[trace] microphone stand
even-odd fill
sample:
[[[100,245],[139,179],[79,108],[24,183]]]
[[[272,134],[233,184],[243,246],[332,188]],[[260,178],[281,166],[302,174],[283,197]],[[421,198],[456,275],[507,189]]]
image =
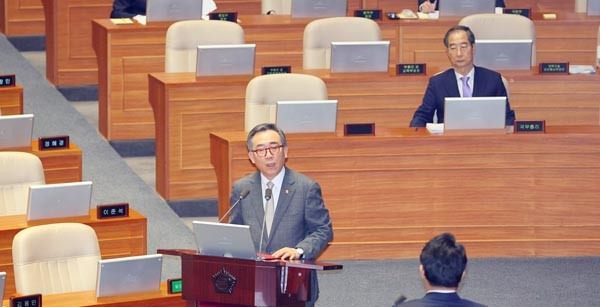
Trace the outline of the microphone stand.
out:
[[[250,191],[246,189],[240,193],[240,194],[238,198],[225,214],[221,218],[218,222],[221,223],[225,218],[232,210],[233,208],[237,206],[238,203],[242,200],[248,195]]]
[[[264,210],[263,219],[262,223],[260,239],[259,248],[259,253],[262,253],[262,247],[264,232],[265,227],[266,223],[266,210]],[[272,195],[272,190],[269,188],[268,187],[265,191],[265,200],[268,201],[271,199]],[[262,256],[258,256],[259,260],[264,260],[264,258]]]

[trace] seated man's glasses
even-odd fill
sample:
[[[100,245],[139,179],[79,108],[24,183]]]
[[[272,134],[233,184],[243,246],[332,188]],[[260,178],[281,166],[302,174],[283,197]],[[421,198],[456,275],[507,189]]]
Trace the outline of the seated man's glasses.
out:
[[[274,155],[280,153],[281,149],[284,146],[282,145],[270,145],[272,146],[261,148],[259,148],[252,151],[253,152],[258,156],[261,157],[266,157],[267,153],[267,151],[272,155]]]

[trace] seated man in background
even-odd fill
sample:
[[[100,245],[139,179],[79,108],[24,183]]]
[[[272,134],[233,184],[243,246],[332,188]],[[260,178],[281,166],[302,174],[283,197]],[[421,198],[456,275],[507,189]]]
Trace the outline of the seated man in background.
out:
[[[438,123],[442,123],[444,119],[444,101],[446,97],[488,97],[492,96],[507,97],[507,93],[500,74],[494,71],[481,67],[474,66],[473,62],[475,51],[475,37],[473,33],[468,27],[458,25],[449,29],[445,35],[444,40],[447,55],[453,68],[431,77],[421,104],[415,112],[410,124],[411,127],[425,127],[427,123],[432,123],[434,116],[437,112]],[[514,111],[510,109],[510,105],[507,98],[506,111],[506,126],[514,125],[515,116]]]
[[[114,0],[113,9],[110,15],[110,18],[129,18],[133,17],[137,15],[146,15],[146,0]]]
[[[467,263],[467,257],[465,248],[460,244],[456,242],[454,236],[449,233],[443,233],[430,240],[424,247],[420,255],[420,263],[419,270],[427,293],[423,298],[406,302],[400,305],[404,307],[432,306],[459,307],[457,306],[474,307],[482,307],[483,305],[464,299],[460,298],[457,293],[458,286],[465,274],[465,270]]]
[[[439,1],[444,1],[442,0],[418,0],[418,10],[419,12],[428,13],[439,10]],[[504,0],[496,0],[496,7],[505,7],[505,5]]]

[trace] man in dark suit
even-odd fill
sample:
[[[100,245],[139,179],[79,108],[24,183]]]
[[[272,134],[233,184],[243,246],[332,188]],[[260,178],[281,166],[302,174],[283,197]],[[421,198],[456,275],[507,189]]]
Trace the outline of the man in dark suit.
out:
[[[110,15],[110,18],[129,18],[133,17],[137,15],[146,15],[146,0],[114,0],[113,9]]]
[[[436,10],[439,10],[439,1],[444,1],[442,0],[418,0],[418,8],[419,12],[428,13],[432,12]],[[505,5],[504,0],[496,0],[496,7],[505,7]]]
[[[464,275],[467,262],[466,250],[462,245],[456,242],[454,236],[449,233],[444,233],[433,238],[423,247],[420,257],[420,262],[419,271],[427,292],[423,298],[406,302],[398,306],[405,307],[432,307],[436,306],[453,307],[481,307],[485,306],[459,297],[456,291]]]
[[[252,239],[257,250],[290,260],[301,259],[313,260],[324,250],[333,238],[332,225],[328,210],[324,205],[319,184],[310,178],[285,167],[288,150],[285,134],[274,124],[259,124],[250,131],[247,138],[248,157],[259,171],[243,178],[234,183],[230,201],[232,205],[246,189],[249,193],[232,211],[230,223],[249,225]],[[318,297],[318,288],[316,272],[312,271],[311,276],[311,306]],[[265,227],[261,245],[261,234],[264,226]],[[273,192],[268,193],[267,189]]]
[[[473,66],[473,59],[475,51],[475,36],[468,27],[458,25],[448,30],[444,38],[444,43],[446,47],[446,53],[453,67],[430,78],[429,83],[423,98],[422,103],[415,112],[410,124],[411,127],[423,127],[432,122],[437,111],[438,124],[444,121],[444,97],[465,97],[508,96],[500,74],[494,71],[481,67]],[[515,115],[510,106],[508,99],[506,105],[506,126],[514,125]]]

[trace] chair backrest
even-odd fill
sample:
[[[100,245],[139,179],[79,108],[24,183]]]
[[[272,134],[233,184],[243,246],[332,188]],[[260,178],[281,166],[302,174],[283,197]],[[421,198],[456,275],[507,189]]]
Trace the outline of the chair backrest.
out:
[[[575,12],[578,13],[586,13],[587,11],[587,0],[575,0]]]
[[[303,36],[303,69],[322,69],[330,67],[331,46],[331,42],[336,41],[377,41],[381,40],[381,32],[377,23],[369,19],[358,17],[333,17],[311,21],[305,28]]]
[[[507,99],[510,99],[509,84],[508,80],[503,76],[501,76],[502,81],[506,91],[507,97]]]
[[[236,23],[226,21],[214,20],[187,20],[174,23],[168,28],[166,36],[165,68],[165,72],[196,72],[197,45],[203,45],[240,44],[245,44],[244,32],[241,26]]]
[[[276,114],[276,102],[286,100],[323,100],[328,99],[328,95],[326,86],[323,80],[315,76],[302,74],[274,74],[270,75],[264,75],[255,77],[249,82],[246,90],[245,107],[245,129],[248,133],[255,125],[268,122],[274,123]]]
[[[7,215],[18,215],[25,214],[27,210],[29,187],[31,185],[45,184],[44,170],[40,159],[36,156],[30,153],[22,152],[0,152],[0,174],[5,174],[0,176],[0,216]]]
[[[466,16],[458,23],[461,25],[468,26],[473,32],[477,40],[478,39],[531,39],[533,43],[532,46],[532,55],[531,66],[536,66],[536,36],[534,22],[530,19],[520,15],[510,14],[476,14],[474,15]]]
[[[59,293],[91,290],[95,289],[98,263],[101,257],[97,236],[93,228],[84,224],[72,223],[59,223],[28,227],[15,235],[12,246],[12,254],[16,291],[24,295],[39,293],[45,295]]]
[[[289,15],[291,14],[291,10],[292,0],[262,0],[261,3],[261,12],[262,14],[266,14],[270,12],[275,14],[282,15]]]

